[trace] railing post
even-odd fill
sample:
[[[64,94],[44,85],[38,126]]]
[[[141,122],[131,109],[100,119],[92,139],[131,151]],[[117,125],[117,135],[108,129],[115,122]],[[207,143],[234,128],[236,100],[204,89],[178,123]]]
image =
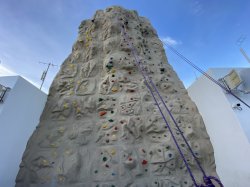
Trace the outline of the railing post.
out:
[[[4,99],[3,101],[5,94],[6,96],[6,92],[11,88],[7,87],[6,87],[0,84],[0,103],[3,103]]]

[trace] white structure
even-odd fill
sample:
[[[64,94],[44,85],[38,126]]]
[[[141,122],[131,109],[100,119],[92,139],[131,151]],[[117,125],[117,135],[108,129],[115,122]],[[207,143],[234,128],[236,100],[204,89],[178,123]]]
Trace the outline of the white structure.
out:
[[[4,77],[0,77],[0,85],[11,88],[6,92],[2,102],[0,102],[0,148],[1,152],[0,157],[0,187],[13,187],[15,184],[15,178],[19,169],[19,164],[26,146],[28,140],[38,123],[47,98],[47,95],[26,80],[19,76],[6,76]],[[0,86],[0,97],[5,90],[4,87]]]
[[[204,76],[202,76],[188,88],[188,92],[191,98],[196,104],[202,116],[212,143],[214,148],[216,165],[217,165],[217,172],[225,187],[243,187],[250,186],[250,109],[232,96],[226,93],[217,85],[212,82]],[[250,90],[250,68],[234,68],[243,81],[237,89]],[[214,69],[210,69],[207,73],[212,77],[217,80],[229,74],[232,70],[232,68],[224,69],[226,68],[218,68]],[[249,105],[250,103],[250,94],[245,94],[239,91],[235,91],[233,92]],[[240,107],[236,105],[240,103]]]

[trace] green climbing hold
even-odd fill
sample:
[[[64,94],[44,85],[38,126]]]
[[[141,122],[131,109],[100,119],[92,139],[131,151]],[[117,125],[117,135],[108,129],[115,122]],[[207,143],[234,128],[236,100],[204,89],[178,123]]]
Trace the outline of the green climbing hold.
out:
[[[110,70],[113,68],[113,64],[109,63],[105,66]]]
[[[104,162],[107,161],[107,157],[103,157],[103,160]]]
[[[109,122],[113,122],[114,120],[113,119],[109,119]]]

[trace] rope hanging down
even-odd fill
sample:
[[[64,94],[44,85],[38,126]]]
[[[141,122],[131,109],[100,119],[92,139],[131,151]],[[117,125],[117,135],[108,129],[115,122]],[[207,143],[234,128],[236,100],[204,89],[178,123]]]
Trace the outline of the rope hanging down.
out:
[[[135,59],[136,65],[141,73],[144,79],[145,83],[151,94],[157,106],[166,125],[169,130],[171,135],[178,150],[183,160],[188,171],[193,182],[196,187],[214,187],[213,182],[212,184],[211,179],[215,180],[222,187],[223,187],[222,183],[216,178],[212,176],[208,176],[206,175],[204,170],[200,164],[191,147],[188,143],[182,132],[177,124],[177,123],[170,111],[163,100],[163,99],[154,83],[153,83],[151,79],[147,74],[139,59],[136,51],[134,47],[128,38],[129,38],[125,30],[125,26],[123,24],[122,29],[122,33],[130,48]],[[195,160],[201,171],[203,175],[203,179],[206,185],[198,185],[187,162],[181,149],[168,122],[167,121],[165,115],[164,115],[162,110],[156,97],[153,93],[155,92],[163,104],[164,107],[167,111],[174,123],[177,129],[181,135],[184,141]]]
[[[169,44],[163,41],[162,42],[163,44],[168,47],[171,51],[172,52],[175,54],[198,71],[210,80],[219,86],[224,90],[230,94],[245,105],[246,106],[249,108],[250,108],[250,105],[248,104],[236,95],[229,89],[222,84],[218,81],[213,78],[205,72],[200,68],[185,57],[175,49]]]

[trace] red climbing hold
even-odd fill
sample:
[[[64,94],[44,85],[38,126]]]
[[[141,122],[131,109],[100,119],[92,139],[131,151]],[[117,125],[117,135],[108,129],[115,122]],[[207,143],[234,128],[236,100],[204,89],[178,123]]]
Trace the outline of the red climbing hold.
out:
[[[127,159],[130,161],[134,160],[130,157]]]
[[[147,160],[143,160],[142,163],[142,165],[146,165],[148,163]]]
[[[108,112],[104,111],[100,111],[99,114],[99,116],[103,116]]]

